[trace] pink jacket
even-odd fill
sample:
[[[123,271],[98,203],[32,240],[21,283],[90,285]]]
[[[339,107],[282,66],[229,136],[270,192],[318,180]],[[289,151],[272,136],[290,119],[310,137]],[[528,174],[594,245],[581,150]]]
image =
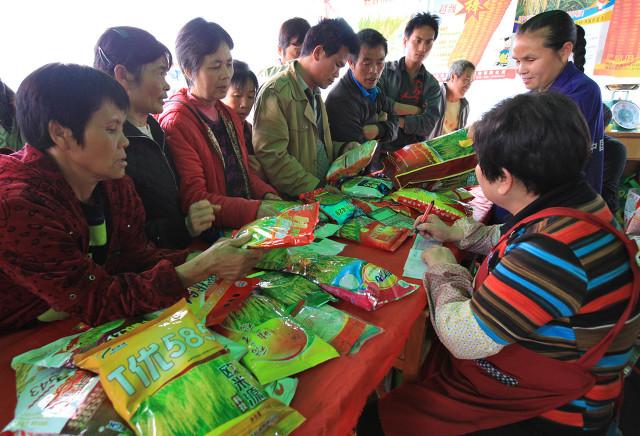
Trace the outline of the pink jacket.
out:
[[[180,188],[183,208],[185,212],[192,203],[204,199],[221,206],[221,212],[216,215],[216,225],[223,227],[236,228],[255,220],[261,200],[266,193],[277,193],[274,189],[260,178],[251,168],[248,162],[247,152],[241,120],[233,110],[219,101],[216,104],[216,109],[231,118],[235,127],[242,154],[242,162],[247,171],[250,186],[254,199],[227,196],[223,164],[221,159],[212,149],[205,126],[184,104],[176,102],[168,102],[159,118],[159,122],[166,133],[166,139],[180,176]],[[177,100],[189,104],[187,89],[182,89],[170,99]]]

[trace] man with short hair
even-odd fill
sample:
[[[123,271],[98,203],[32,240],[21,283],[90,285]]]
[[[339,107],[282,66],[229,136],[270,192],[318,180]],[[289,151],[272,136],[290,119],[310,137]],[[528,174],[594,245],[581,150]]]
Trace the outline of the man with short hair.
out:
[[[452,63],[452,64],[445,80],[440,87],[441,93],[441,107],[444,108],[441,116],[437,123],[431,136],[434,137],[450,133],[457,130],[465,127],[468,118],[469,108],[468,100],[464,97],[474,79],[475,65],[469,61],[465,60],[458,60]]]
[[[159,247],[178,249],[186,248],[194,238],[212,226],[215,210],[219,210],[219,206],[215,206],[205,199],[192,203],[185,215],[182,211],[180,199],[180,179],[165,140],[165,133],[151,114],[161,113],[169,86],[165,78],[172,62],[171,52],[152,35],[139,28],[121,26],[107,29],[100,37],[95,48],[94,67],[115,78],[128,93],[130,104],[123,130],[129,142],[126,172],[133,180],[138,194],[143,202],[146,217],[145,230],[147,237]]]
[[[91,325],[162,309],[187,296],[186,288],[214,274],[220,278],[235,279],[245,276],[261,257],[258,251],[240,248],[248,239],[226,240],[216,243],[190,260],[185,261],[188,252],[156,248],[144,234],[144,209],[130,178],[125,176],[128,141],[122,132],[129,104],[127,93],[113,78],[93,68],[70,64],[47,64],[25,78],[17,92],[17,122],[27,143],[23,149],[9,156],[0,156],[0,312],[0,332],[71,316]]]
[[[310,24],[304,18],[294,17],[283,22],[279,30],[278,47],[279,65],[268,67],[259,72],[258,76],[260,83],[264,83],[277,74],[287,69],[286,65],[291,61],[298,58],[301,52],[303,42],[307,32],[310,28]]]
[[[383,144],[393,141],[397,137],[398,119],[393,113],[393,108],[377,86],[378,82],[383,71],[387,52],[387,42],[383,35],[373,29],[364,29],[357,33],[360,44],[359,54],[350,56],[348,60],[349,70],[340,80],[328,95],[326,104],[332,138],[335,145],[352,142],[361,143],[367,140],[374,139]]]
[[[348,54],[358,54],[359,46],[357,36],[344,19],[323,19],[307,33],[303,45],[301,58],[290,63],[287,70],[262,86],[256,104],[254,120],[253,142],[256,155],[261,164],[270,183],[282,195],[294,197],[323,185],[328,168],[340,151],[332,142],[326,110],[319,91],[329,86],[338,77],[339,69],[346,65]]]
[[[408,144],[419,142],[430,138],[436,124],[441,115],[442,110],[440,102],[441,96],[440,86],[435,78],[426,69],[423,64],[438,36],[439,24],[439,17],[428,13],[418,13],[412,17],[405,27],[403,39],[403,44],[406,50],[406,55],[397,61],[387,62],[379,83],[382,90],[391,104],[402,103],[413,106],[416,110],[411,114],[403,115],[407,112],[397,112],[401,116],[399,120],[399,130],[397,139],[391,144],[390,148],[396,150]]]

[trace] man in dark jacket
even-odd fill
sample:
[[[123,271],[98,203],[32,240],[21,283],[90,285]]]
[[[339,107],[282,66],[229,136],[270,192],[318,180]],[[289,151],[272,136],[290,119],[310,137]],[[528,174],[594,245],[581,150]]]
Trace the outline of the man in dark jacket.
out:
[[[419,13],[412,17],[405,27],[403,42],[406,49],[406,56],[397,61],[387,63],[380,80],[380,87],[391,105],[401,103],[413,106],[416,112],[403,112],[396,110],[397,115],[401,115],[399,121],[399,131],[397,139],[391,144],[391,148],[398,149],[405,145],[429,139],[442,112],[440,87],[436,79],[424,68],[423,63],[430,51],[438,35],[439,23],[439,18],[429,13]]]
[[[384,62],[387,52],[387,41],[379,32],[373,29],[364,29],[357,33],[360,44],[360,50],[357,56],[350,56],[348,60],[349,68],[329,94],[326,101],[326,105],[331,134],[335,144],[345,144],[344,147],[349,147],[349,143],[361,143],[367,140],[375,139],[382,144],[389,143],[397,137],[398,119],[393,113],[393,107],[380,91],[377,85],[384,68]]]
[[[453,62],[447,75],[446,79],[441,86],[441,100],[442,114],[435,127],[431,136],[435,137],[450,133],[466,126],[469,112],[469,104],[467,100],[464,96],[469,89],[474,79],[475,69],[475,65],[469,61],[465,60],[458,60]]]
[[[171,54],[167,47],[146,31],[131,27],[114,27],[106,30],[99,39],[95,49],[94,67],[114,77],[127,91],[131,103],[124,128],[124,134],[129,140],[127,174],[133,179],[137,193],[141,198],[146,212],[145,232],[148,238],[161,248],[184,248],[189,245],[192,239],[211,227],[214,217],[214,211],[219,206],[213,206],[207,199],[192,203],[185,215],[180,205],[179,177],[165,141],[164,131],[150,114],[161,113],[169,86],[165,77],[171,65]]]

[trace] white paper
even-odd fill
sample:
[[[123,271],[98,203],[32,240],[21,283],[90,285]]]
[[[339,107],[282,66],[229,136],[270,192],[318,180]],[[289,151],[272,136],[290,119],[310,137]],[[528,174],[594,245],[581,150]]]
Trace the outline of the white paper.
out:
[[[441,246],[441,243],[431,238],[424,238],[418,234],[415,239],[404,266],[403,277],[418,279],[422,280],[428,269],[421,256],[422,252],[427,248],[433,246]]]

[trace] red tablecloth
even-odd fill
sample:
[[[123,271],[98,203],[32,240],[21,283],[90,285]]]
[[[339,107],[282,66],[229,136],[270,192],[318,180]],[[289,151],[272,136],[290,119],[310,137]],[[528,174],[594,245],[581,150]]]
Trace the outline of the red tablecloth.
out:
[[[374,312],[367,312],[347,303],[340,303],[338,307],[384,329],[384,333],[370,339],[356,355],[338,358],[311,369],[299,375],[299,386],[292,405],[308,419],[295,434],[314,435],[341,435],[349,433],[354,426],[369,394],[374,390],[391,367],[404,346],[412,326],[426,305],[425,293],[421,287],[416,292],[402,300],[391,303]],[[59,338],[74,333],[73,328],[78,322],[66,320],[0,337],[0,384],[2,391],[0,398],[0,430],[12,419],[16,403],[15,375],[10,366],[11,359],[22,352],[39,347]],[[348,245],[341,255],[361,258],[385,267],[397,275],[401,275],[405,261],[413,240],[405,242],[397,252],[391,253],[355,245]]]

